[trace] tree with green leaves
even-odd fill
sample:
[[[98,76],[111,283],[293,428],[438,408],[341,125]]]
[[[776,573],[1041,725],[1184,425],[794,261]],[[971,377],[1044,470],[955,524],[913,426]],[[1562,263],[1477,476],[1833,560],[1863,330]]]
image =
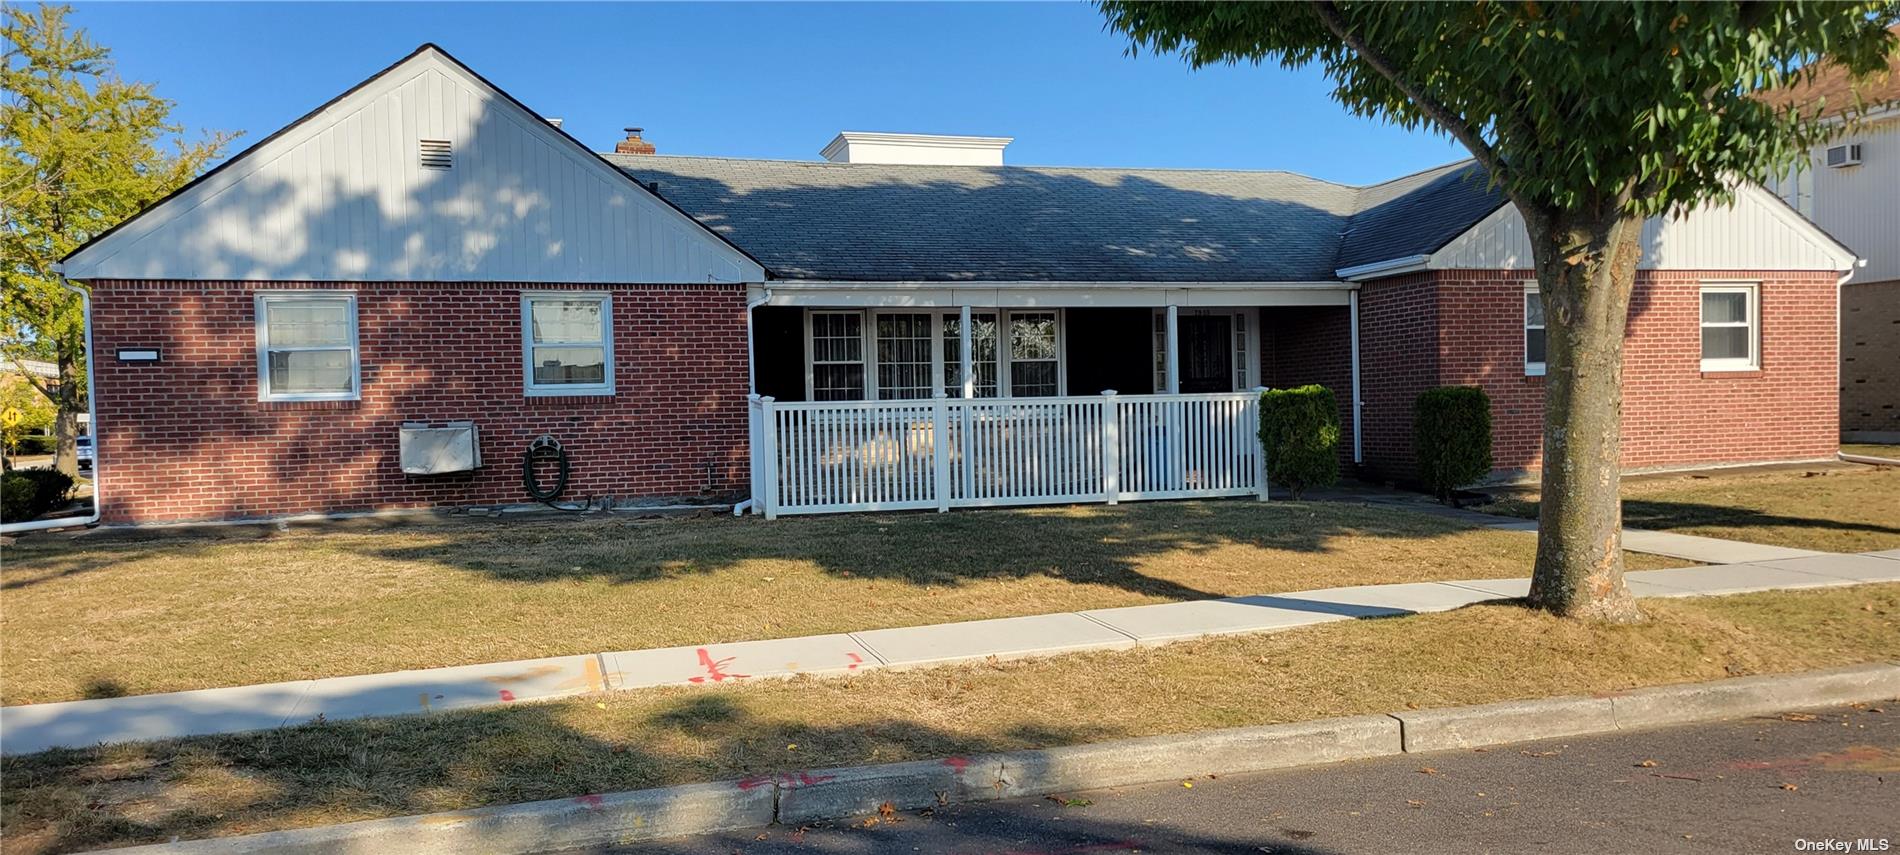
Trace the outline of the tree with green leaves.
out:
[[[82,304],[57,271],[57,261],[75,248],[191,179],[221,154],[232,136],[216,133],[189,144],[169,117],[173,103],[156,95],[150,84],[123,81],[115,74],[110,52],[67,23],[68,7],[8,5],[2,12],[5,54],[0,81],[0,221],[0,356],[51,360],[59,367],[57,379],[27,378],[58,410],[56,468],[71,474],[78,470],[73,436],[87,394]]]
[[[1783,172],[1837,130],[1815,120],[1813,107],[1757,96],[1800,80],[1828,61],[1860,76],[1884,67],[1896,41],[1887,28],[1900,18],[1900,4],[1885,2],[1404,3],[1372,2],[1243,3],[1101,1],[1108,24],[1139,48],[1181,56],[1193,65],[1274,61],[1287,68],[1318,64],[1333,84],[1333,97],[1354,114],[1445,133],[1462,143],[1525,219],[1545,313],[1547,346],[1539,540],[1530,602],[1563,615],[1625,621],[1641,618],[1623,579],[1618,493],[1624,336],[1645,219],[1731,201],[1737,182]]]

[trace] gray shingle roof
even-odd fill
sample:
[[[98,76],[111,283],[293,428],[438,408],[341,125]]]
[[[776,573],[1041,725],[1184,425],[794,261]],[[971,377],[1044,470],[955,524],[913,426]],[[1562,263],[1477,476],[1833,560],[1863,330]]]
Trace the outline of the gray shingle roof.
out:
[[[1107,281],[1208,282],[1332,281],[1344,258],[1399,257],[1435,240],[1441,245],[1500,205],[1481,181],[1453,180],[1479,171],[1466,162],[1360,189],[1284,172],[1076,168],[884,165],[608,154],[608,159],[644,183],[658,182],[658,193],[757,257],[777,278],[849,281]]]

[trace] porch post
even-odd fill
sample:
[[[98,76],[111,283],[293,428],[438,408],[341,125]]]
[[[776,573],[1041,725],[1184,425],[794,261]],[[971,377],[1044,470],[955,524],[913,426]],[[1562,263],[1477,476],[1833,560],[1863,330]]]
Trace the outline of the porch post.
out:
[[[1180,393],[1178,354],[1178,306],[1171,303],[1166,307],[1165,334],[1165,342],[1166,394],[1176,394]]]
[[[1117,505],[1121,490],[1120,479],[1119,410],[1116,390],[1111,389],[1101,392],[1103,401],[1101,438],[1103,481],[1106,504]]]
[[[1257,452],[1255,470],[1257,501],[1265,502],[1269,500],[1269,470],[1264,443],[1259,439],[1261,396],[1268,391],[1267,387],[1257,386],[1251,389],[1252,399],[1244,411],[1252,415],[1250,431],[1253,435],[1252,441]]]
[[[1353,289],[1349,294],[1349,317],[1351,360],[1351,419],[1353,438],[1353,463],[1362,465],[1361,413],[1363,402],[1361,396],[1359,330],[1359,292]]]
[[[974,331],[972,327],[972,313],[970,305],[961,305],[960,310],[960,360],[962,384],[962,397],[966,399],[974,399],[976,386],[973,369],[973,347]]]
[[[947,392],[938,392],[933,396],[932,407],[933,429],[933,488],[939,512],[948,512],[951,497]]]
[[[757,400],[760,425],[758,442],[754,447],[753,459],[755,471],[753,483],[760,485],[763,495],[754,496],[766,519],[773,520],[778,517],[777,432],[774,398],[770,396],[761,396]]]

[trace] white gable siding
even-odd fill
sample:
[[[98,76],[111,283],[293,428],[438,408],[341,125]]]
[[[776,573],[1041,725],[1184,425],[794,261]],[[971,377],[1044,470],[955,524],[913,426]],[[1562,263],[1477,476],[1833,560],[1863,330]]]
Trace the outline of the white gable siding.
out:
[[[69,278],[243,280],[582,282],[681,283],[763,281],[763,269],[682,214],[659,201],[449,60],[428,49],[68,260]],[[420,139],[450,140],[453,166],[446,170],[422,168],[418,159]]]
[[[1642,270],[1847,270],[1852,258],[1769,192],[1752,185],[1739,189],[1733,207],[1704,207],[1681,218],[1653,218],[1646,224],[1643,236]],[[1431,256],[1428,266],[1434,269],[1527,269],[1533,266],[1528,232],[1514,205],[1505,205]]]

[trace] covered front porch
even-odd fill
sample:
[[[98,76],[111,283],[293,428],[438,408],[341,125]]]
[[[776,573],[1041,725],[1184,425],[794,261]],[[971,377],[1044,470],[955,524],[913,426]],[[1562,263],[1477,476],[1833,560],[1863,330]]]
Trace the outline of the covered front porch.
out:
[[[1343,402],[1357,400],[1355,290],[1343,283],[1178,286],[1070,287],[1046,283],[975,287],[775,284],[752,295],[752,496],[763,514],[915,509],[1251,495],[1266,498],[1266,468],[1256,437],[1259,388],[1319,381],[1335,388]]]

